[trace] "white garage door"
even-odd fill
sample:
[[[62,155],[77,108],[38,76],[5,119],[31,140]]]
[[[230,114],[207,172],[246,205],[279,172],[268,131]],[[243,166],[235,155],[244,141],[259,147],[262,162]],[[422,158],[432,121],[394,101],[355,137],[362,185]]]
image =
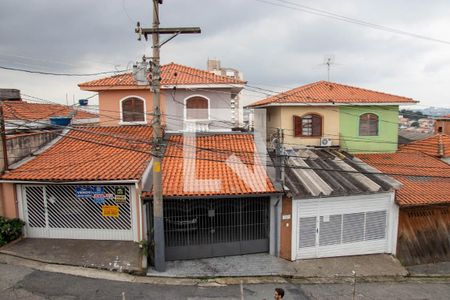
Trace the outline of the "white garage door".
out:
[[[304,200],[294,200],[294,206],[296,222],[293,229],[293,234],[296,241],[296,259],[367,254],[378,253],[391,253],[393,248],[392,239],[396,238],[395,232],[397,225],[398,211],[390,194],[383,194],[378,196],[340,197]]]
[[[110,240],[133,240],[133,227],[135,215],[132,209],[132,187],[128,186],[98,185],[21,185],[23,217],[25,221],[25,233],[27,237],[44,238],[85,239]]]

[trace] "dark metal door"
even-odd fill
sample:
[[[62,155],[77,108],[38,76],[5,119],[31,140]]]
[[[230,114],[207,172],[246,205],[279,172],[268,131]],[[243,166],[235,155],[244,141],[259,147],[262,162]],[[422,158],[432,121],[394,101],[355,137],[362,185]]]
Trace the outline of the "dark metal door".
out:
[[[236,198],[214,199],[176,199],[164,200],[166,260],[189,259],[265,252],[269,251],[269,197],[259,198]]]

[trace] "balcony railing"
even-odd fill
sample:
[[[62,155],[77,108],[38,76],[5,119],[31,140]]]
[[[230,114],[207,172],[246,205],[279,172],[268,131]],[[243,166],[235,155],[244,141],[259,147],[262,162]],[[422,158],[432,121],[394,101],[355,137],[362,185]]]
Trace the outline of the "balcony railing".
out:
[[[212,121],[206,120],[185,120],[184,123],[183,130],[189,132],[207,132],[211,129],[209,129],[210,123]]]

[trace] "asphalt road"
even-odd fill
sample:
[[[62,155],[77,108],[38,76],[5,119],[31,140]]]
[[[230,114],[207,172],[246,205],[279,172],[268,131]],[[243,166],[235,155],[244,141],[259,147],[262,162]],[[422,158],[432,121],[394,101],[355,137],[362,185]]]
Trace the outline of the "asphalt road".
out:
[[[80,277],[69,275],[39,271],[20,266],[0,264],[0,299],[49,299],[53,300],[92,299],[116,299],[120,300],[139,299],[163,299],[206,300],[218,299],[231,300],[240,300],[240,285],[213,287],[189,286],[167,286],[113,281]],[[450,299],[450,282],[436,282],[429,283],[401,283],[397,282],[387,283],[361,283],[356,285],[356,299]],[[286,293],[285,299],[352,299],[352,284],[300,284],[291,283],[282,285],[266,284],[244,285],[244,299],[248,300],[252,299],[273,299],[273,292],[275,287],[281,287],[285,289]]]

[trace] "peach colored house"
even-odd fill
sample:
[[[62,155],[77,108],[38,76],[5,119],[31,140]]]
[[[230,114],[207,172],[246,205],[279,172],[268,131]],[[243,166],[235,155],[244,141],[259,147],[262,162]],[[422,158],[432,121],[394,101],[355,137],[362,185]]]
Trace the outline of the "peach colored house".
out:
[[[232,101],[243,88],[245,82],[237,79],[173,63],[161,66],[161,90],[162,100],[161,109],[163,116],[163,122],[166,127],[166,131],[231,131],[232,125],[227,123],[231,119]],[[100,125],[116,125],[151,124],[152,104],[152,94],[147,83],[137,82],[132,73],[126,73],[79,84],[80,89],[87,91],[94,91],[99,93],[99,103]]]

